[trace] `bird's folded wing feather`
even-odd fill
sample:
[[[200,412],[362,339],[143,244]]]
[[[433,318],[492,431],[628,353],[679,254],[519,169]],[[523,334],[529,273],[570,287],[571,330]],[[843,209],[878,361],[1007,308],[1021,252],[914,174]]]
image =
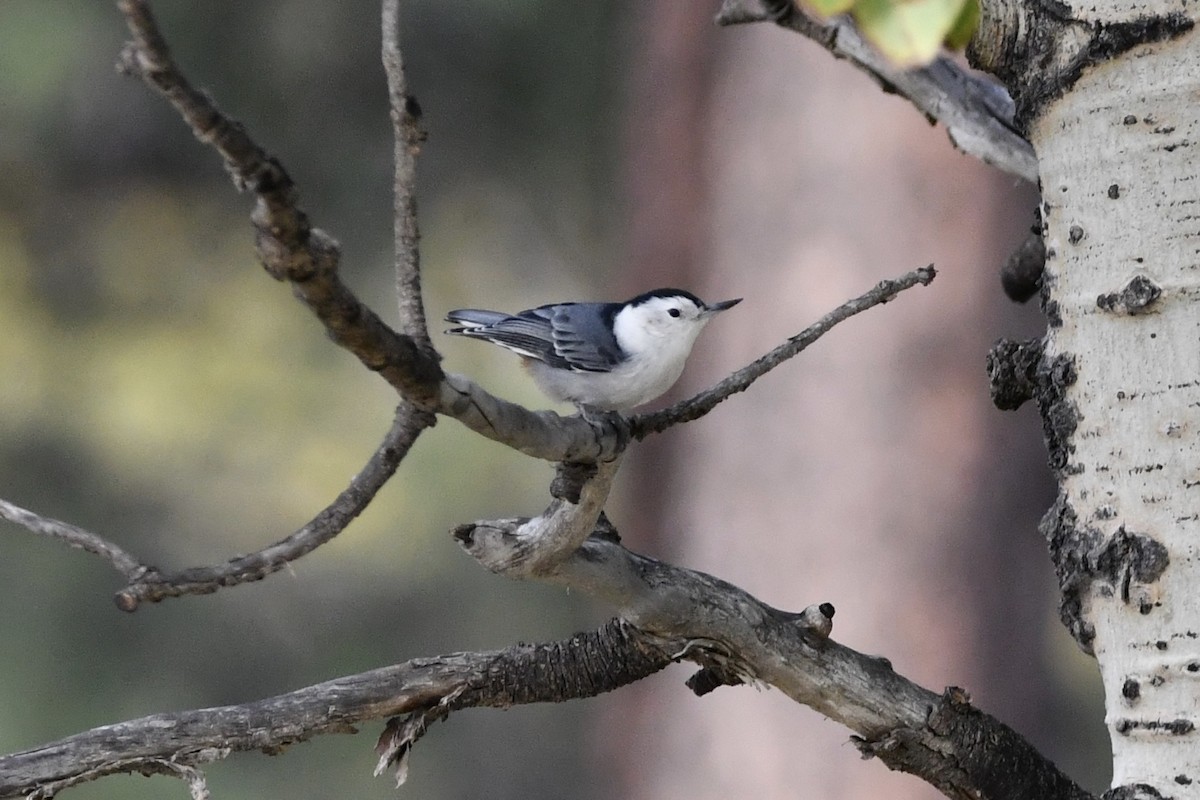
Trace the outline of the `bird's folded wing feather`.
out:
[[[549,316],[540,314],[541,308],[527,311],[515,316],[499,312],[474,309],[464,309],[448,312],[447,321],[459,323],[462,327],[446,331],[449,333],[484,339],[526,357],[536,359],[560,368],[569,369],[571,365],[556,354]]]
[[[466,328],[482,327],[495,324],[509,317],[507,313],[478,309],[458,309],[447,312],[446,321],[459,324]],[[462,333],[463,329],[455,329],[446,333]]]
[[[551,320],[555,352],[575,371],[602,372],[610,371],[622,361],[621,350],[612,332],[610,319],[606,319],[591,309],[579,304],[557,306]]]
[[[448,312],[446,320],[463,326],[446,332],[469,337],[485,339],[526,357],[537,359],[555,368],[576,371],[606,372],[621,362],[621,351],[611,332],[605,325],[597,324],[598,315],[579,304],[562,304],[536,308],[510,315],[499,312],[475,309],[462,309]]]

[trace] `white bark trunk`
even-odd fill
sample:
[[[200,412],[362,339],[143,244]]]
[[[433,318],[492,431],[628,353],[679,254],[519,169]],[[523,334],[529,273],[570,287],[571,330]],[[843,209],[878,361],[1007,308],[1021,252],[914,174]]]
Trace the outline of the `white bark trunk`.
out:
[[[1075,376],[1053,425],[1063,439],[1060,505],[1046,530],[1059,537],[1057,559],[1080,603],[1076,616],[1069,589],[1064,617],[1084,645],[1092,645],[1103,676],[1114,759],[1114,786],[1146,782],[1165,795],[1200,798],[1200,755],[1195,724],[1200,714],[1200,446],[1200,220],[1200,40],[1194,31],[1173,40],[1137,46],[1110,61],[1088,68],[1062,98],[1045,107],[1028,130],[1041,164],[1051,323],[1046,359],[1072,358]]]

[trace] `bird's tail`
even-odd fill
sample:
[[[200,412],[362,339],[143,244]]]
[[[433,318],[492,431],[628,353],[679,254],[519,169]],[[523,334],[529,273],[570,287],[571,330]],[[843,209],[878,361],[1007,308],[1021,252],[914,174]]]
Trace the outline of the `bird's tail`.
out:
[[[510,315],[500,312],[476,309],[458,309],[448,312],[445,319],[449,322],[458,324],[460,327],[447,330],[446,333],[456,334],[490,326],[509,318]]]

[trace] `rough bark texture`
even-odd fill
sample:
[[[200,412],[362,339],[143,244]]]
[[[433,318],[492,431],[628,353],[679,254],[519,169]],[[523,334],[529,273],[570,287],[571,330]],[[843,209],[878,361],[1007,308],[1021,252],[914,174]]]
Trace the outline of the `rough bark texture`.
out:
[[[670,660],[670,644],[615,621],[597,631],[559,642],[518,646],[491,653],[464,653],[421,659],[339,679],[243,705],[160,714],[98,728],[31,750],[0,757],[0,797],[17,797],[37,790],[47,797],[63,787],[117,772],[137,772],[159,763],[197,765],[226,757],[230,752],[252,750],[277,753],[285,747],[320,734],[356,732],[355,724],[407,712],[444,714],[461,707],[502,707],[531,702],[559,702],[606,692],[663,668]]]
[[[1200,582],[1200,516],[1194,511],[1199,462],[1194,440],[1200,402],[1196,260],[1200,238],[1196,225],[1199,117],[1194,99],[1200,88],[1200,43],[1190,18],[1168,3],[1129,4],[1116,0],[1099,4],[985,4],[984,24],[973,55],[1001,75],[1017,90],[1018,118],[1024,122],[1041,164],[1046,265],[1042,281],[1049,326],[1035,390],[1043,416],[1050,460],[1061,490],[1042,524],[1062,587],[1062,619],[1082,648],[1095,654],[1103,677],[1114,757],[1114,790],[1109,796],[1196,796],[1200,768],[1195,727],[1200,708],[1195,689],[1200,660],[1200,609],[1195,588]]]
[[[464,526],[454,533],[465,549],[491,570],[515,577],[530,577],[590,593],[617,607],[622,616],[649,634],[688,644],[679,654],[705,666],[690,684],[696,694],[705,694],[720,684],[763,683],[853,730],[860,753],[878,757],[893,769],[915,774],[951,798],[1057,798],[1081,800],[1091,797],[1005,724],[971,707],[964,691],[949,688],[942,699],[897,673],[887,659],[859,653],[827,638],[832,606],[823,606],[815,612],[789,613],[770,607],[735,586],[703,573],[684,569],[631,553],[608,534],[588,538],[576,552],[546,568],[530,571],[527,538],[539,536],[537,521],[499,521]]]
[[[954,756],[938,760],[939,768],[927,774],[927,780],[949,797],[1007,796],[1029,798],[1068,797],[1091,798],[1057,770],[1045,770],[1044,759],[1008,727],[996,723],[971,706],[964,691],[950,686],[930,712],[927,724],[940,738],[956,742]],[[859,740],[855,743],[863,754],[877,756],[894,769],[912,772],[913,766],[930,762],[929,743],[921,740],[906,729],[897,729],[874,741]]]

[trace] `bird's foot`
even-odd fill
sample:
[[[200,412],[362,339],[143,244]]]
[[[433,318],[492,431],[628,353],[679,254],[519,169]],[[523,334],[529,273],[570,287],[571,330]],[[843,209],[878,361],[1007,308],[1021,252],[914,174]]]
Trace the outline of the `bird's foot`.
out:
[[[628,418],[618,411],[601,410],[581,405],[577,407],[581,417],[593,427],[602,436],[610,432],[614,433],[616,437],[614,455],[622,453],[632,439],[632,430]]]

